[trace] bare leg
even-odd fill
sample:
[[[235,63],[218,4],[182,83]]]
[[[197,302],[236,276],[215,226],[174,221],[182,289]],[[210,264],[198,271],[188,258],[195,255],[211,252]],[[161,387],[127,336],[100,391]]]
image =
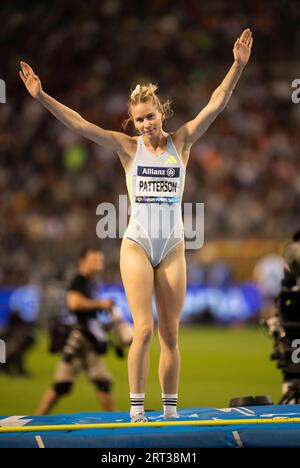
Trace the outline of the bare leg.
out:
[[[92,350],[90,344],[85,340],[84,352],[82,357],[82,361],[83,367],[88,376],[91,383],[95,385],[102,382],[102,384],[106,383],[109,385],[106,389],[100,386],[96,388],[96,396],[101,408],[103,408],[103,410],[108,412],[115,411],[115,403],[111,389],[111,385],[113,380],[111,375],[103,360],[99,356],[96,352]]]
[[[104,411],[109,412],[115,411],[115,402],[111,393],[99,391],[97,391],[96,394],[97,399],[100,405],[103,409]]]
[[[70,390],[75,377],[81,368],[81,362],[79,358],[73,359],[71,363],[67,363],[61,358],[58,362],[56,366],[54,377],[54,386],[58,386],[63,385],[64,391],[57,392],[54,387],[49,388],[44,394],[40,403],[36,411],[36,415],[45,415],[49,413],[60,398],[64,395],[68,394]]]
[[[133,318],[134,324],[134,337],[128,355],[128,371],[130,392],[135,393],[144,393],[149,369],[149,348],[153,334],[154,323],[152,309],[153,277],[154,277],[153,268],[143,248],[135,242],[125,238],[122,242],[120,263],[121,273],[126,295]]]
[[[58,396],[56,392],[53,388],[49,388],[44,394],[40,403],[36,411],[36,415],[45,415],[49,413],[56,403],[59,397]]]
[[[159,368],[159,375],[162,392],[169,394],[178,394],[178,389],[180,366],[180,356],[178,343],[179,327],[180,317],[185,299],[186,287],[186,268],[184,252],[184,243],[182,242],[173,249],[162,262],[155,271],[155,278],[154,282],[158,319],[158,328],[161,350]]]

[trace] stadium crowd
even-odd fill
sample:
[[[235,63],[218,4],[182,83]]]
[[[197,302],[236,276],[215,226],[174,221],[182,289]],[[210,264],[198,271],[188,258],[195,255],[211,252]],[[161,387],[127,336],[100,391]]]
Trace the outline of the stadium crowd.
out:
[[[1,5],[2,22],[0,48],[4,58],[1,73],[7,89],[6,104],[0,104],[0,247],[2,284],[13,282],[10,272],[20,267],[30,269],[33,264],[36,277],[51,277],[76,255],[81,245],[96,241],[97,207],[99,203],[110,202],[118,206],[119,194],[126,194],[125,178],[117,156],[72,133],[29,96],[18,76],[19,60],[26,60],[40,77],[44,91],[80,113],[83,117],[104,128],[122,131],[122,122],[127,116],[128,93],[138,82],[158,82],[162,98],[171,98],[175,115],[166,125],[166,130],[172,131],[200,111],[231,65],[233,44],[243,28],[251,25],[254,41],[251,63],[244,73],[228,106],[205,136],[193,146],[189,162],[184,202],[205,202],[205,237],[210,239],[259,237],[280,239],[299,227],[300,205],[300,142],[299,137],[300,105],[292,102],[292,80],[299,78],[300,32],[298,28],[300,12],[296,2],[276,2],[277,8],[264,8],[264,2],[253,2],[240,13],[219,0],[206,7],[197,1],[175,2],[160,0],[150,2],[112,0],[83,2],[74,1],[54,1],[50,6],[36,1],[18,7],[12,2]],[[109,239],[102,243],[108,263],[107,281],[119,281],[118,252],[119,239]]]

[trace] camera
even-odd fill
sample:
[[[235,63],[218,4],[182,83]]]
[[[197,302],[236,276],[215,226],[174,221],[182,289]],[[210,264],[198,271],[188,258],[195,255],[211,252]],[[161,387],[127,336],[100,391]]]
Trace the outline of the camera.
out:
[[[110,332],[110,338],[109,343],[116,353],[117,357],[121,358],[125,358],[125,349],[132,344],[133,336],[133,327],[131,324],[124,320],[123,315],[120,309],[115,305],[114,305],[109,314],[108,320],[109,320],[106,326],[106,330]]]
[[[277,367],[283,372],[283,395],[278,404],[300,403],[300,360],[298,357],[297,345],[299,348],[300,338],[300,230],[294,234],[292,241],[287,244],[283,257],[285,261],[284,275],[281,285],[281,290],[275,301],[274,315],[266,319],[261,322],[267,329],[269,333],[274,339],[274,347],[271,355],[271,359],[277,361]]]

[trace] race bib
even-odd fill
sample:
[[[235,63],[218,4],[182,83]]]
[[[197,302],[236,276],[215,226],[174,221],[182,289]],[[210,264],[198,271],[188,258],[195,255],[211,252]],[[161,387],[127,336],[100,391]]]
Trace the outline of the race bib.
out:
[[[180,167],[161,167],[137,166],[136,187],[136,202],[141,203],[176,203],[180,202]]]

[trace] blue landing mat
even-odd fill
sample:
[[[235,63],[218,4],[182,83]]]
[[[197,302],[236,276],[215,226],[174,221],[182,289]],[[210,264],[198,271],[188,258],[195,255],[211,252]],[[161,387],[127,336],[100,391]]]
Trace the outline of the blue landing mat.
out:
[[[193,426],[141,427],[134,425],[128,428],[98,429],[61,430],[50,432],[43,431],[24,433],[0,433],[0,448],[41,447],[51,448],[58,447],[72,448],[76,447],[111,448],[195,448],[226,447],[230,448],[245,447],[300,447],[300,424],[288,420],[292,418],[300,418],[300,405],[271,405],[267,406],[246,407],[218,409],[207,407],[184,409],[179,409],[179,418],[173,421],[195,421],[220,419],[225,420],[242,420],[246,422],[227,426],[220,425],[212,427],[204,426]],[[121,423],[130,422],[128,412],[112,413],[95,412],[97,413],[82,413],[62,415],[36,416],[0,416],[0,426],[28,426],[109,423]],[[271,418],[287,418],[287,423],[256,424],[247,424],[247,420],[256,419],[262,420]],[[165,421],[160,411],[146,412],[150,422]]]

